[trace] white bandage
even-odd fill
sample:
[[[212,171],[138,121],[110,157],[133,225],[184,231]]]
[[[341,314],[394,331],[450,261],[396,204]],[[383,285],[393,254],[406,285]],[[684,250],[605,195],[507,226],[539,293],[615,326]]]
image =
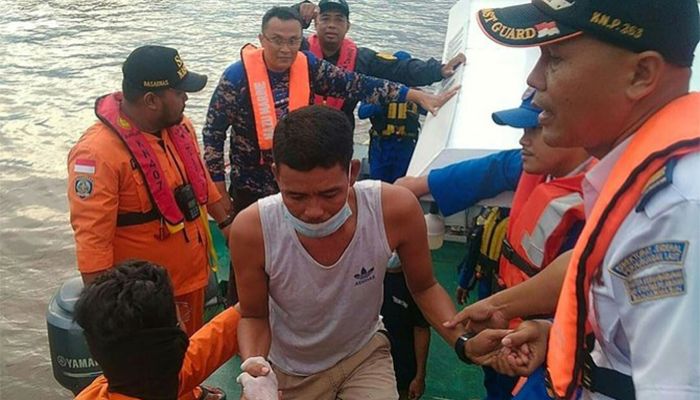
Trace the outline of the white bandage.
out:
[[[243,395],[249,400],[278,400],[278,384],[276,376],[269,363],[262,357],[250,357],[242,363],[241,368],[244,372],[237,377],[237,382],[243,386]],[[267,374],[260,376],[253,376],[248,371],[254,367],[258,367],[267,369]]]

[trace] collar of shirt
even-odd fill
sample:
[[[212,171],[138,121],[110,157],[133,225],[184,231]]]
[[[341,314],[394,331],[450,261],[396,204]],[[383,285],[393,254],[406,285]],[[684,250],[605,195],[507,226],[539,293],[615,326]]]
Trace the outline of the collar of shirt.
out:
[[[590,157],[587,159],[567,174],[561,177],[564,178],[572,177],[574,176],[584,172],[585,171],[589,168],[591,164],[595,159],[594,157]],[[556,178],[551,175],[547,175],[546,180],[544,181],[549,182],[557,178]]]
[[[582,188],[584,203],[584,211],[587,219],[589,217],[594,205],[597,200],[604,185],[611,171],[629,144],[633,135],[631,135],[612,150],[595,165],[590,170],[586,175],[582,183]]]

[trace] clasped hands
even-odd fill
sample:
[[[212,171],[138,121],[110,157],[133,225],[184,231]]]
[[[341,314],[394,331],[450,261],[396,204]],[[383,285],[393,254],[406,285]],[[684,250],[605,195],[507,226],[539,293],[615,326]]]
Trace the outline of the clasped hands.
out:
[[[514,329],[507,329],[509,321],[499,308],[491,304],[488,298],[463,309],[450,320],[443,324],[447,327],[455,327],[459,324],[466,324],[467,332],[478,333],[467,341],[465,347],[465,354],[473,363],[490,367],[500,373],[512,376],[528,376],[545,361],[550,327],[551,323],[546,320],[532,320],[524,321]]]

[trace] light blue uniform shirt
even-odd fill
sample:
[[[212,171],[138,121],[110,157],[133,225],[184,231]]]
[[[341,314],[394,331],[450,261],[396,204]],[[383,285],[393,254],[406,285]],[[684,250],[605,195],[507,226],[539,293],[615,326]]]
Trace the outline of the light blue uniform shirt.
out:
[[[678,158],[672,173],[672,183],[649,198],[642,211],[633,210],[625,219],[610,244],[603,263],[601,280],[592,285],[588,315],[596,337],[596,344],[592,357],[599,367],[610,368],[631,376],[634,383],[637,400],[666,399],[674,400],[700,399],[700,248],[700,181],[697,174],[700,169],[700,152]],[[588,216],[613,166],[629,143],[629,139],[614,149],[588,173],[583,184],[584,207]],[[583,398],[606,399],[601,394],[584,391]]]

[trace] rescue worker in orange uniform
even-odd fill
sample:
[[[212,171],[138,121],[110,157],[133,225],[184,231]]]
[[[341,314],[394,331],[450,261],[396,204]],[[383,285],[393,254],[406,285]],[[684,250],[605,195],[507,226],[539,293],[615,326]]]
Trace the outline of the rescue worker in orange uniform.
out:
[[[534,100],[544,111],[539,115],[545,141],[552,146],[581,146],[601,160],[587,173],[582,185],[586,224],[568,260],[551,266],[533,279],[462,311],[447,326],[465,321],[482,327],[512,316],[524,316],[553,311],[552,297],[558,297],[554,321],[528,321],[496,343],[504,345],[496,359],[507,361],[503,368],[517,374],[527,374],[546,360],[552,394],[559,398],[572,398],[581,387],[584,399],[688,399],[700,397],[700,347],[697,343],[700,327],[697,317],[700,310],[700,228],[700,186],[697,179],[700,162],[700,93],[689,91],[691,68],[700,33],[700,14],[695,0],[619,0],[535,0],[531,4],[479,11],[478,18],[483,31],[495,41],[512,46],[541,46],[541,55],[527,82],[538,90]],[[492,339],[502,332],[488,330],[479,333]],[[524,32],[512,37],[505,31]]]
[[[201,160],[193,126],[183,114],[188,93],[201,90],[206,85],[207,77],[188,71],[175,49],[157,46],[142,46],[133,51],[123,65],[122,91],[101,97],[96,101],[95,111],[99,121],[90,127],[71,150],[68,159],[68,195],[71,222],[75,236],[78,267],[86,284],[119,262],[129,259],[144,259],[166,267],[174,286],[176,302],[189,334],[194,333],[203,324],[204,294],[213,260],[213,249],[207,216],[207,212],[218,222],[225,235],[232,219],[217,202],[221,199]]]
[[[525,130],[520,140],[522,170],[516,187],[508,187],[509,180],[490,179],[488,184],[477,187],[469,187],[471,182],[479,182],[491,171],[509,169],[500,153],[451,165],[431,172],[428,176],[399,180],[397,184],[407,186],[418,196],[432,193],[439,208],[454,213],[460,205],[464,206],[466,197],[473,201],[491,197],[500,191],[515,190],[508,226],[497,271],[498,281],[503,288],[512,287],[537,274],[560,254],[571,249],[581,231],[584,221],[581,182],[585,172],[594,162],[583,148],[560,149],[551,147],[544,143],[537,116],[542,111],[531,104],[536,91],[529,87],[523,95],[521,106],[496,112],[491,115],[495,123]],[[484,384],[487,390],[486,400],[510,399],[516,381],[512,378],[501,376],[486,366],[484,370]],[[516,327],[522,320],[516,319],[510,321],[510,327]],[[468,361],[462,348],[456,349],[463,360]],[[463,190],[455,190],[455,180],[464,185]]]
[[[227,309],[213,319],[189,338],[180,325],[172,285],[166,269],[144,261],[131,261],[116,266],[98,277],[82,291],[75,308],[75,319],[83,329],[91,354],[103,369],[103,374],[97,378],[77,396],[76,400],[174,399],[191,391],[237,352],[237,328],[240,317],[237,307]]]

